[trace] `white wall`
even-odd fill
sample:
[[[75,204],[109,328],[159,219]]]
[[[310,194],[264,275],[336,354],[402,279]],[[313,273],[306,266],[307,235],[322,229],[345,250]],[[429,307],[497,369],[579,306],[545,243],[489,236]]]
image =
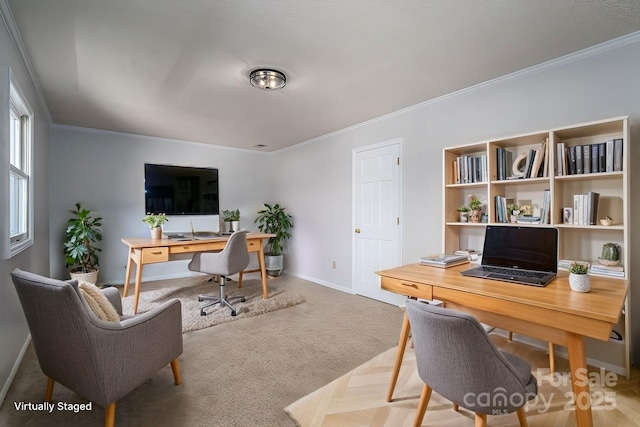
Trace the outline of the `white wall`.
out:
[[[353,292],[351,251],[352,239],[352,215],[351,158],[353,148],[399,138],[403,139],[403,242],[403,263],[415,262],[422,254],[440,251],[442,239],[442,148],[607,118],[628,115],[632,126],[632,164],[637,164],[640,154],[638,143],[640,118],[640,34],[620,41],[612,50],[602,48],[568,58],[437,100],[275,153],[273,157],[279,168],[273,175],[273,187],[277,189],[278,201],[285,205],[296,220],[285,266],[288,273]],[[640,290],[636,283],[632,283],[633,324],[640,325]],[[635,265],[639,260],[640,230],[632,224],[631,257]],[[635,359],[640,361],[640,327],[636,327],[634,335]],[[631,193],[635,195],[640,188],[632,170]],[[640,212],[640,198],[636,197],[631,201],[632,212]],[[337,261],[337,270],[332,268],[332,260]]]
[[[10,259],[0,259],[0,322],[0,402],[4,397],[18,357],[26,342],[28,334],[28,328],[16,293],[9,274],[15,267],[41,274],[47,275],[49,270],[49,232],[48,211],[49,197],[47,184],[49,171],[48,154],[48,133],[49,125],[41,109],[32,84],[4,25],[0,25],[0,73],[3,77],[0,84],[4,85],[8,83],[4,77],[7,73],[7,67],[11,68],[13,79],[17,82],[34,114],[35,124],[34,130],[35,158],[33,179],[35,180],[34,197],[35,226],[34,231],[34,245]],[[8,152],[8,128],[3,128],[0,140],[0,150]],[[8,103],[1,102],[0,107],[0,116],[9,117]],[[8,173],[6,165],[2,164],[0,170],[4,173]],[[0,221],[5,221],[6,217],[1,217]],[[5,203],[4,198],[1,203]]]
[[[96,246],[101,247],[99,283],[123,283],[127,258],[127,248],[121,241],[121,237],[149,237],[149,228],[141,220],[145,213],[144,196],[144,162],[154,163],[217,168],[219,172],[220,209],[240,209],[241,215],[240,226],[249,229],[257,229],[253,222],[262,203],[269,200],[270,189],[267,183],[269,157],[265,153],[217,147],[178,141],[77,128],[54,126],[51,131],[51,145],[50,216],[51,238],[50,245],[51,273],[53,277],[68,278],[63,255],[63,245],[66,223],[70,216],[69,211],[77,201],[103,218],[102,224],[103,240]],[[143,273],[143,280],[161,277],[183,276],[187,273],[186,260],[145,266]]]

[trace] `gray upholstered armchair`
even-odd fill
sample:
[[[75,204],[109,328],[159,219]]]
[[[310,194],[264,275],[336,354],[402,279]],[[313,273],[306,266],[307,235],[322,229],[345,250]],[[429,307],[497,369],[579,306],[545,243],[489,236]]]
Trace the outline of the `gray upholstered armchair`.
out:
[[[475,412],[476,426],[486,426],[486,414],[504,414],[516,411],[521,426],[525,427],[527,423],[523,408],[527,401],[535,397],[537,393],[537,379],[532,375],[530,365],[519,357],[497,349],[480,323],[473,317],[465,313],[412,300],[407,300],[406,305],[414,342],[418,374],[424,382],[414,426],[420,426],[433,390],[454,403],[454,410],[460,406]]]
[[[42,371],[48,378],[45,400],[51,401],[55,381],[62,384],[82,397],[106,408],[105,426],[115,425],[116,402],[167,365],[171,364],[176,385],[180,383],[178,357],[183,351],[181,308],[179,300],[168,301],[156,309],[133,317],[125,316],[115,323],[99,319],[89,307],[75,281],[63,282],[16,269],[11,274],[31,333],[33,345]],[[120,294],[116,288],[107,288],[102,291],[118,313],[122,317]]]

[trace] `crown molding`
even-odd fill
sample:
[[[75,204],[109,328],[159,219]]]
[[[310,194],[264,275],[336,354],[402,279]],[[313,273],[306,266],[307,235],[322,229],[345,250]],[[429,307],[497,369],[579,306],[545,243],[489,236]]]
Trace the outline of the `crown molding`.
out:
[[[357,124],[341,129],[274,151],[273,153],[283,152],[299,148],[302,146],[314,143],[336,135],[340,134],[396,116],[404,114],[428,105],[435,104],[439,102],[458,97],[502,83],[536,74],[578,61],[632,44],[640,42],[640,30],[633,33],[610,40],[594,46],[517,71],[440,96]]]
[[[52,118],[36,74],[28,55],[27,51],[14,19],[10,8],[6,0],[0,0],[0,14],[15,48],[28,74],[45,119],[50,126],[52,123]]]

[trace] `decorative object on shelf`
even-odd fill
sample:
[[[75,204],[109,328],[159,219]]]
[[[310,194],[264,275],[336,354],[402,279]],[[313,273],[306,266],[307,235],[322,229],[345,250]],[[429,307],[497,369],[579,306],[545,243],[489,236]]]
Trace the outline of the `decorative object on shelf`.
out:
[[[235,231],[239,230],[240,211],[237,209],[235,210],[223,210],[223,221],[228,224],[228,232],[232,233]]]
[[[513,204],[509,204],[508,206],[507,204],[507,212],[509,216],[511,224],[512,223],[517,223],[520,215],[520,209],[517,205]]]
[[[277,70],[271,69],[256,69],[250,73],[250,82],[255,88],[266,90],[276,90],[285,87],[286,83],[286,78],[285,74]]]
[[[99,261],[98,254],[101,250],[92,244],[103,239],[100,230],[102,217],[92,216],[91,211],[87,209],[82,208],[81,203],[75,203],[76,209],[71,209],[68,211],[74,215],[68,221],[64,246],[66,267],[77,266],[69,271],[72,279],[82,280],[94,284],[97,282]]]
[[[478,197],[473,194],[468,196],[470,201],[468,205],[470,213],[470,218],[472,223],[477,223],[481,222],[481,218],[482,204]]]
[[[155,240],[161,239],[162,235],[162,228],[161,228],[164,223],[169,221],[168,217],[163,213],[157,214],[147,213],[142,220],[143,222],[148,224],[150,229],[151,238]]]
[[[598,258],[598,260],[602,265],[609,266],[615,266],[619,264],[620,260],[621,247],[619,244],[610,242],[604,244],[602,250],[601,257]]]
[[[525,173],[525,167],[527,160],[527,153],[523,153],[515,159],[512,165],[512,173],[514,177],[523,177]]]
[[[590,277],[588,274],[588,267],[582,263],[574,262],[569,266],[569,283],[572,290],[578,292],[589,292],[590,288]]]
[[[564,207],[563,210],[563,223],[566,224],[573,224],[573,208],[571,207]]]
[[[265,265],[268,275],[274,277],[279,277],[283,269],[283,245],[291,236],[289,231],[293,226],[292,216],[285,212],[285,207],[282,207],[277,204],[272,205],[265,203],[264,208],[258,212],[258,216],[255,220],[258,225],[259,230],[264,233],[275,234],[275,237],[270,237],[267,243],[268,251],[265,255]]]
[[[613,220],[610,216],[606,216],[601,218],[600,218],[599,222],[600,220],[601,225],[606,226],[610,226],[613,224]]]
[[[468,214],[469,210],[467,206],[466,205],[462,205],[456,209],[459,214],[459,222],[468,222]]]

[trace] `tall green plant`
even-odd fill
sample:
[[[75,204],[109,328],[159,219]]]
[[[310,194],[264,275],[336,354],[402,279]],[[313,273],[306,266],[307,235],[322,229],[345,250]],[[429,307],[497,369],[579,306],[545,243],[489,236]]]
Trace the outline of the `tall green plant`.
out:
[[[76,209],[70,209],[69,212],[74,216],[68,220],[66,232],[66,239],[64,244],[66,267],[79,265],[79,270],[84,273],[94,270],[99,264],[98,252],[102,250],[93,246],[93,243],[103,240],[100,228],[102,217],[92,216],[90,210],[81,207],[81,203],[75,203]]]
[[[255,220],[260,231],[269,234],[275,234],[275,237],[271,237],[267,242],[268,248],[269,255],[281,255],[284,243],[292,236],[289,231],[293,226],[292,217],[278,204],[272,205],[265,203],[265,208],[257,212],[259,215]]]

